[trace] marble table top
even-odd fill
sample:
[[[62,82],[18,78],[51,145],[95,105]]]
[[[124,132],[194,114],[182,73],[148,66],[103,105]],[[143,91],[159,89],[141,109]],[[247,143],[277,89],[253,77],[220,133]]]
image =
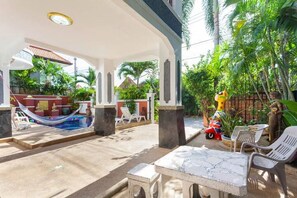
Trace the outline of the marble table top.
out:
[[[188,146],[180,146],[180,147],[156,161],[155,164],[155,168],[156,172],[179,179],[194,183],[221,191],[233,194],[239,196],[247,195],[247,183],[248,161],[248,156],[240,153],[228,152]]]

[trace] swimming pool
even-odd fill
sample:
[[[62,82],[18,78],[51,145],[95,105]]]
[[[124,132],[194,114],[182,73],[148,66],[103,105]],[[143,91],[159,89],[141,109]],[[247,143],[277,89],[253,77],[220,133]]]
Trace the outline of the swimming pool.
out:
[[[81,115],[75,115],[71,117],[64,122],[60,124],[55,125],[51,126],[53,127],[65,130],[74,130],[84,128],[86,128],[90,126],[92,122],[93,118],[94,117],[88,117]]]

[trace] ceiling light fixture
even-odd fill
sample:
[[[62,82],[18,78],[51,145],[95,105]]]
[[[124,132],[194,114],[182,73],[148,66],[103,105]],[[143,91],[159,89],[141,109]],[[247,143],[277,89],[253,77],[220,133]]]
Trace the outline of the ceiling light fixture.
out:
[[[71,25],[73,24],[73,20],[68,16],[61,13],[55,12],[52,12],[48,13],[48,16],[49,20],[50,20],[55,23],[60,25],[67,26]]]

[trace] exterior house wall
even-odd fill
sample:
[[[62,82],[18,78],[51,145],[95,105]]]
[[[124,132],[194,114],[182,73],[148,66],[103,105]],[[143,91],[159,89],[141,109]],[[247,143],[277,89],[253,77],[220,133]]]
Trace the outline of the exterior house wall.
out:
[[[63,96],[59,97],[50,95],[32,95],[32,99],[30,96],[29,98],[27,94],[15,94],[14,96],[19,102],[25,106],[32,112],[39,115],[44,116],[56,116],[61,115],[63,114],[62,109],[65,108],[69,108],[72,106],[68,104],[69,102],[69,97],[67,96]],[[41,101],[47,101],[48,108],[47,109],[49,110],[44,110],[43,113],[37,112],[36,113],[36,108],[38,104]],[[53,113],[52,110],[53,106],[54,102],[56,106],[58,111],[57,113]],[[17,101],[13,100],[11,102],[12,105],[18,107],[18,105]]]
[[[147,111],[148,109],[147,104],[147,100],[145,99],[141,100],[141,99],[139,100],[135,100],[137,106],[137,110],[136,114],[141,115],[147,117]],[[118,101],[117,102],[117,113],[116,117],[120,117],[122,116],[121,107],[123,107],[125,105],[125,101],[124,100],[120,100]]]

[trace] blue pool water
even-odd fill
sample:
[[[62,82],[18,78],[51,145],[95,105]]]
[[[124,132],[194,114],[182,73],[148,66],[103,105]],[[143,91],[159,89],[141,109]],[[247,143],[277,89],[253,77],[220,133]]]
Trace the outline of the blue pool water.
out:
[[[84,128],[86,128],[90,126],[92,122],[93,118],[94,117],[88,117],[81,115],[75,115],[71,117],[64,122],[60,124],[52,126],[53,127],[65,130],[74,130]]]

